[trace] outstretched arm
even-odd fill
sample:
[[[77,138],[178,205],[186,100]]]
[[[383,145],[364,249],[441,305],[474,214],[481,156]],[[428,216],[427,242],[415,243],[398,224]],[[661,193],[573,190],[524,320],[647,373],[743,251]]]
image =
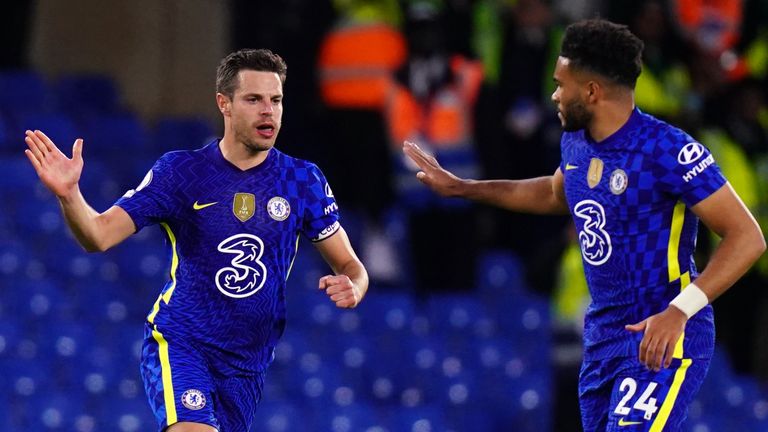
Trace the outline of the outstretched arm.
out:
[[[518,212],[540,214],[567,214],[568,210],[563,191],[563,177],[559,168],[553,175],[535,178],[518,180],[481,180],[462,179],[442,168],[434,157],[426,153],[414,143],[406,141],[403,146],[404,153],[417,164],[420,170],[416,175],[419,180],[440,195],[448,197],[459,197]]]
[[[341,226],[336,233],[325,239],[315,244],[325,260],[332,268],[334,275],[327,275],[320,278],[319,283],[319,288],[324,290],[338,308],[354,308],[359,304],[367,291],[369,281],[367,271],[356,255],[344,230]]]
[[[58,148],[42,131],[26,131],[25,142],[29,148],[25,153],[42,182],[59,200],[65,220],[78,241],[88,252],[103,251],[122,241],[135,231],[134,222],[122,208],[114,206],[103,213],[98,213],[86,202],[79,188],[79,181],[83,167],[82,149],[83,139],[76,139],[71,159],[62,153]]]
[[[682,293],[662,312],[648,318],[639,323],[627,326],[628,330],[637,332],[641,331],[645,332],[640,345],[639,360],[650,368],[657,370],[661,367],[669,367],[675,345],[683,332],[687,321],[691,316],[730,288],[753,265],[766,249],[766,243],[759,226],[752,215],[729,184],[727,183],[716,192],[692,207],[692,211],[714,232],[719,235],[722,239],[705,268],[694,282],[683,289]]]

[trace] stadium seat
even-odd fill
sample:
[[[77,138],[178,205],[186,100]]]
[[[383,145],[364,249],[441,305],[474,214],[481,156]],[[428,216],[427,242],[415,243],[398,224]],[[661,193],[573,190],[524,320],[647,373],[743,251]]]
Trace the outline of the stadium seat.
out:
[[[387,417],[390,417],[390,430],[395,431],[427,432],[432,431],[443,431],[447,429],[441,407],[434,405],[424,405],[426,406],[408,407],[409,408],[400,407],[395,410],[391,411]]]
[[[42,394],[50,392],[52,388],[50,377],[51,370],[48,363],[45,359],[38,358],[33,360],[28,358],[21,358],[19,355],[11,358],[0,359],[0,369],[6,377],[4,384],[6,386],[3,390],[3,394],[11,394],[18,400],[25,400],[37,394]]]
[[[477,299],[474,295],[468,294],[440,294],[431,296],[427,300],[426,309],[426,313],[435,332],[439,334],[458,334],[473,335],[477,331],[481,331],[476,326],[489,317],[483,305]]]
[[[20,325],[14,321],[4,319],[0,321],[0,359],[9,358],[16,355],[17,346],[22,337],[22,329]],[[8,379],[7,374],[2,374],[0,374],[0,388],[7,388],[5,387],[1,387],[8,383],[4,381]]]
[[[0,112],[10,113],[33,112],[37,112],[49,110],[51,106],[49,95],[50,91],[48,84],[42,76],[42,75],[36,72],[25,70],[6,70],[0,72]]]
[[[87,159],[80,181],[80,188],[83,195],[91,206],[96,210],[100,212],[104,211],[111,207],[127,190],[136,186],[146,172],[142,173],[140,177],[131,176],[131,171],[129,167],[121,165],[108,164],[99,158]],[[84,152],[89,150],[87,147]]]
[[[45,277],[38,279],[34,279],[26,277],[17,277],[10,286],[12,295],[7,297],[9,308],[9,312],[25,320],[20,322],[26,322],[29,330],[45,329],[45,325],[67,316],[73,307],[72,301],[65,296],[65,285],[60,278],[52,277]]]
[[[519,257],[514,252],[503,250],[490,250],[481,254],[477,261],[477,273],[478,280],[477,285],[482,297],[492,302],[499,298],[515,297],[519,294],[527,291],[525,283],[525,272],[523,264]]]
[[[362,332],[386,337],[387,335],[408,332],[416,309],[412,296],[409,292],[389,290],[390,291],[372,291],[367,294],[364,301],[357,307],[361,318]]]
[[[517,377],[494,381],[485,381],[479,385],[484,389],[482,405],[489,408],[500,421],[499,430],[513,430],[521,432],[534,432],[551,430],[551,426],[553,413],[551,412],[552,400],[551,377],[545,374],[535,373],[528,373]]]
[[[63,153],[70,157],[72,154],[72,146],[75,140],[80,137],[75,123],[69,116],[61,113],[43,112],[23,112],[14,115],[14,127],[10,129],[11,137],[10,135],[11,143],[19,153],[27,147],[24,142],[25,130],[39,130],[45,133],[59,148]]]
[[[516,346],[525,352],[534,359],[548,358],[551,338],[551,322],[549,304],[546,299],[533,295],[520,294],[514,299],[500,300],[490,308],[490,313],[498,327],[499,335],[510,340],[516,341]]]
[[[78,416],[83,413],[83,399],[80,393],[67,391],[60,391],[62,392],[40,393],[34,396],[30,402],[34,408],[28,411],[27,414],[30,426],[29,430],[38,431],[65,430],[74,430],[74,425]]]
[[[70,113],[79,117],[97,114],[110,114],[118,112],[120,108],[120,95],[117,87],[112,78],[105,75],[95,74],[68,74],[56,80],[52,87],[52,92],[57,110]]]
[[[162,117],[155,125],[152,131],[152,145],[154,149],[161,153],[177,150],[194,149],[200,148],[214,138],[214,133],[212,128],[208,121],[200,118],[188,117]]]
[[[27,244],[15,238],[11,238],[4,240],[2,235],[0,235],[0,317],[5,309],[3,300],[6,295],[12,296],[12,284],[16,277],[23,277],[26,265],[32,258],[32,254]],[[2,233],[4,228],[0,225],[0,233]],[[0,217],[0,224],[4,220],[1,215]]]
[[[139,432],[155,430],[157,425],[154,417],[145,398],[135,398],[129,399],[114,397],[100,398],[99,416],[105,426],[103,430],[119,432]]]
[[[27,158],[23,153],[23,149],[27,147],[21,142],[18,148],[18,152],[10,156],[0,158],[0,170],[3,174],[0,178],[0,190],[3,190],[3,199],[11,199],[15,201],[21,198],[28,198],[35,194],[35,188],[39,181],[37,174]]]
[[[496,417],[490,414],[484,405],[477,403],[471,403],[464,406],[451,406],[444,410],[444,419],[447,430],[460,431],[495,431],[506,430],[497,426],[497,421]]]
[[[91,116],[83,122],[82,138],[84,139],[84,149],[87,148],[91,155],[102,158],[106,161],[117,166],[124,164],[136,155],[160,154],[148,147],[149,140],[145,127],[136,115],[128,114],[104,114]]]
[[[14,144],[11,130],[11,126],[8,119],[0,111],[0,151],[5,152],[12,153],[15,149],[17,152],[19,148],[24,149],[26,146],[23,145],[23,137],[18,139]]]
[[[335,391],[335,399],[343,401],[349,405],[340,406],[336,404],[316,408],[312,417],[312,429],[320,431],[366,431],[378,425],[374,409],[365,402],[354,401],[348,388],[341,387]]]
[[[310,432],[316,430],[307,421],[306,410],[298,406],[293,401],[275,400],[268,395],[266,399],[260,404],[256,412],[255,422],[251,430],[262,432]]]

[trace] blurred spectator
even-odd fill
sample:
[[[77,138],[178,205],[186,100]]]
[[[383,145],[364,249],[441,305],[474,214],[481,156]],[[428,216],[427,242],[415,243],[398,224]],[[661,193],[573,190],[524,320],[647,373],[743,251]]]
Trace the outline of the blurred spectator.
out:
[[[677,23],[691,53],[688,58],[693,87],[701,97],[707,98],[712,94],[718,92],[729,79],[739,78],[734,69],[736,60],[733,50],[740,38],[743,16],[743,2],[734,0],[671,0],[674,20]]]
[[[672,122],[685,122],[684,118],[688,113],[690,100],[691,80],[685,61],[686,53],[685,42],[677,32],[677,28],[672,21],[672,13],[662,0],[619,1],[615,7],[625,6],[621,12],[629,14],[626,18],[631,30],[642,39],[645,45],[643,53],[643,69],[636,86],[636,103],[642,110]]]
[[[230,8],[232,24],[232,48],[267,48],[279,53],[291,67],[288,73],[287,90],[284,104],[290,107],[284,114],[283,122],[294,126],[284,128],[281,132],[281,148],[299,157],[316,161],[322,166],[330,166],[324,153],[330,141],[327,134],[317,133],[325,128],[318,117],[319,104],[315,69],[318,49],[321,38],[332,25],[335,14],[330,0],[286,0],[278,2],[257,2],[246,0],[234,0]],[[333,185],[340,184],[338,180],[330,178]]]
[[[722,93],[714,95],[707,105],[704,122],[707,126],[698,133],[699,140],[711,150],[724,174],[741,197],[744,203],[761,222],[764,235],[766,230],[764,210],[768,202],[768,195],[760,193],[761,183],[757,164],[768,154],[768,134],[759,119],[760,113],[766,110],[765,96],[759,82],[752,80],[745,80],[731,84],[723,89]],[[719,301],[715,310],[718,329],[718,340],[728,348],[735,370],[744,373],[756,373],[768,378],[768,368],[765,361],[768,356],[768,352],[762,342],[762,334],[768,332],[768,321],[761,319],[768,297],[763,287],[768,283],[768,273],[764,272],[766,256],[737,283],[736,289],[730,291]],[[714,246],[719,240],[713,235],[708,240]]]
[[[413,171],[415,167],[408,164],[400,149],[404,140],[414,141],[433,152],[444,165],[464,176],[477,177],[478,171],[474,143],[473,112],[482,77],[481,64],[449,49],[444,10],[435,2],[415,1],[409,3],[406,17],[405,32],[410,52],[406,62],[397,75],[398,81],[385,107],[385,115],[395,168],[397,197],[399,202],[410,210],[409,220],[413,262],[418,288],[429,291],[444,290],[466,290],[472,287],[474,280],[473,262],[476,255],[474,228],[474,208],[460,201],[440,198],[418,184]]]
[[[483,83],[476,110],[476,139],[484,178],[526,178],[553,174],[560,160],[559,138],[560,128],[550,97],[552,90],[552,65],[558,54],[561,30],[555,23],[555,17],[547,2],[540,0],[521,0],[513,3],[504,1],[489,1],[478,4],[474,33],[479,40],[499,40],[498,53],[480,50],[486,60],[486,64],[494,65],[497,57],[499,70],[485,76],[492,77],[498,74],[498,80],[488,79]],[[553,250],[551,246],[559,241],[559,234],[564,226],[566,218],[554,217],[541,218],[488,207],[480,209],[479,237],[482,247],[511,248],[526,260],[526,265],[534,271],[528,273],[531,284],[538,290],[549,293],[554,282],[554,275],[551,271],[562,248]]]
[[[396,278],[398,270],[394,254],[384,235],[380,217],[392,204],[392,175],[388,161],[390,156],[383,112],[386,101],[394,86],[394,73],[405,61],[407,48],[405,38],[400,29],[401,11],[396,0],[335,0],[333,4],[337,15],[334,25],[323,37],[318,55],[317,70],[322,107],[320,117],[322,130],[328,131],[329,141],[320,160],[327,160],[327,175],[334,180],[335,195],[343,206],[357,213],[364,220],[359,233],[349,233],[353,237],[357,234],[362,236],[362,259],[369,264],[370,276],[375,282]]]

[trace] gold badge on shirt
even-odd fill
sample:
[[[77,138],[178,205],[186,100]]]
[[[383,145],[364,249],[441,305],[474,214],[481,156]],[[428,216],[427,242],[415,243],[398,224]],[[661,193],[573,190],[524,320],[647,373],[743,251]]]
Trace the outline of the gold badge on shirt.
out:
[[[589,167],[587,175],[587,181],[590,188],[595,188],[599,184],[602,177],[603,169],[604,165],[603,161],[598,158],[592,158]]]
[[[248,193],[236,193],[233,202],[233,214],[242,222],[244,222],[251,218],[254,214],[255,208],[255,195]]]

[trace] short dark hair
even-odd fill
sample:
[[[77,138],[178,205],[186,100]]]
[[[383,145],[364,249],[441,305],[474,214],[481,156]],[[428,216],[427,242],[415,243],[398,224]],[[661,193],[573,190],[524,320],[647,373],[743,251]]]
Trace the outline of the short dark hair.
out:
[[[285,82],[287,75],[287,66],[284,60],[278,55],[267,49],[242,49],[231,53],[222,60],[217,69],[216,80],[216,91],[230,98],[233,97],[238,84],[238,73],[242,70],[251,70],[265,72],[272,72],[277,73],[282,83]]]
[[[567,58],[575,68],[586,70],[599,74],[618,84],[634,88],[641,71],[642,62],[641,58],[644,43],[625,26],[601,19],[591,19],[577,22],[570,25],[566,28],[561,48],[560,56]]]

